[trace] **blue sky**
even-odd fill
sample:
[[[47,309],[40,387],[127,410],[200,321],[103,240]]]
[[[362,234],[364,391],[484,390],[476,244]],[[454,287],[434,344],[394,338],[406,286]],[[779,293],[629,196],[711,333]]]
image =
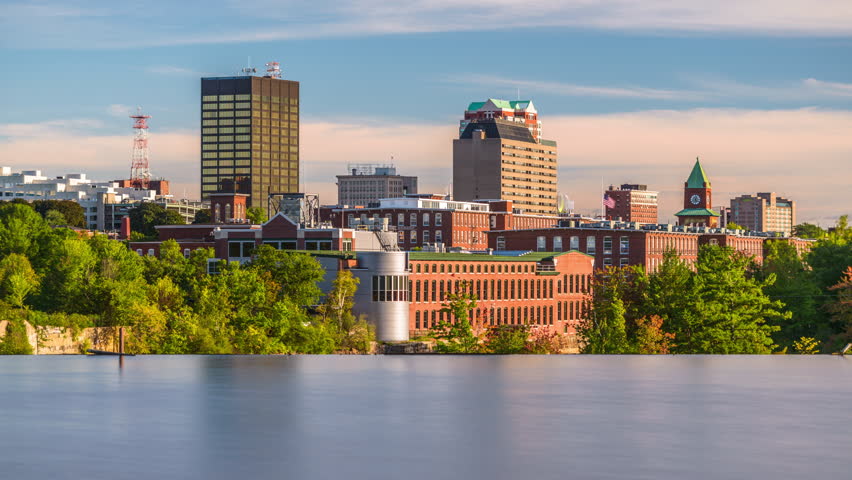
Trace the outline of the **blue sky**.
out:
[[[6,74],[0,77],[4,108],[0,112],[0,163],[18,168],[41,168],[51,175],[83,170],[100,179],[120,175],[129,168],[130,122],[126,115],[133,106],[141,104],[151,119],[151,164],[154,172],[172,179],[189,196],[197,195],[198,77],[235,74],[250,58],[255,67],[271,60],[281,61],[286,78],[302,81],[302,142],[305,189],[320,192],[323,203],[334,202],[333,176],[349,162],[387,161],[392,156],[404,172],[418,174],[427,190],[444,190],[450,181],[451,139],[466,103],[491,97],[534,99],[544,124],[544,136],[560,141],[560,189],[575,199],[578,210],[590,212],[598,207],[600,183],[643,182],[661,191],[663,221],[680,205],[678,191],[696,155],[701,155],[715,186],[717,205],[736,194],[772,190],[800,201],[800,219],[827,223],[852,207],[852,71],[852,4],[847,1],[721,1],[717,2],[615,1],[602,5],[584,0],[533,2],[500,0],[467,8],[445,0],[384,2],[365,0],[313,3],[263,0],[145,3],[141,7],[100,1],[0,3],[0,50]]]

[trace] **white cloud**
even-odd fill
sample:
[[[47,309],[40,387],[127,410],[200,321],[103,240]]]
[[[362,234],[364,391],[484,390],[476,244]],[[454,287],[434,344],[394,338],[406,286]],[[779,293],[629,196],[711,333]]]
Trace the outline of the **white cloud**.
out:
[[[573,28],[647,33],[706,34],[751,34],[797,36],[852,36],[852,4],[847,0],[823,0],[817,5],[808,0],[719,0],[712,2],[701,0],[614,0],[603,2],[588,0],[492,0],[487,6],[442,0],[404,0],[393,2],[374,0],[322,0],[311,2],[269,0],[208,1],[201,10],[178,3],[154,0],[148,3],[143,21],[138,21],[138,12],[129,12],[120,6],[92,9],[87,2],[68,0],[64,2],[42,2],[33,8],[21,3],[0,9],[0,31],[5,31],[3,42],[23,48],[42,47],[71,48],[126,48],[134,46],[162,46],[184,44],[213,44],[311,38],[463,31],[501,31],[523,28]]]
[[[702,92],[681,90],[661,89],[632,86],[617,87],[613,86],[603,86],[581,85],[571,83],[539,81],[509,78],[491,75],[465,75],[451,77],[447,80],[454,83],[459,83],[508,88],[518,88],[522,91],[543,92],[566,96],[596,97],[669,100],[696,100],[706,96]]]
[[[824,224],[852,209],[852,161],[852,112],[809,109],[767,111],[727,109],[700,109],[683,111],[660,110],[602,115],[549,116],[542,118],[545,136],[559,141],[560,189],[576,201],[577,209],[588,214],[600,207],[600,184],[641,183],[661,192],[660,219],[666,221],[682,206],[682,185],[698,155],[714,186],[714,205],[722,205],[738,194],[771,191],[798,201],[799,221],[820,221]],[[304,190],[319,194],[322,203],[333,203],[336,199],[335,175],[345,173],[346,163],[385,163],[392,157],[401,174],[419,176],[420,192],[444,192],[452,179],[452,140],[457,134],[456,124],[380,123],[361,125],[303,120],[301,134]],[[86,128],[90,120],[0,125],[0,156],[6,165],[19,169],[41,169],[50,175],[67,173],[72,168],[98,179],[122,178],[128,174],[132,135],[100,135]],[[198,131],[181,130],[151,133],[151,168],[154,174],[172,180],[174,194],[198,198],[199,154]]]
[[[125,117],[130,115],[134,110],[132,107],[126,105],[120,104],[111,104],[106,109],[108,114],[112,116],[121,117]]]

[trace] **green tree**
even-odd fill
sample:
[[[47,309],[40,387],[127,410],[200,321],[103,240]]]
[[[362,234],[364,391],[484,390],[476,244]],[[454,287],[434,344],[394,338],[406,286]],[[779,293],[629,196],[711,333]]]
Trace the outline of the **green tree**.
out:
[[[440,311],[450,318],[439,322],[432,328],[432,335],[437,341],[435,351],[442,353],[475,353],[481,351],[479,335],[474,334],[470,319],[470,314],[477,306],[477,297],[472,291],[471,285],[467,282],[460,282],[455,291],[445,294],[446,301]]]
[[[788,318],[777,317],[769,323],[779,326],[780,330],[773,334],[773,338],[780,347],[793,347],[793,342],[805,336],[813,336],[824,340],[830,333],[828,322],[820,308],[822,290],[815,283],[812,272],[790,242],[772,240],[765,243],[764,263],[757,276],[764,281],[774,275],[775,281],[764,288],[764,292],[772,299],[783,302],[785,311],[790,313]]]
[[[726,229],[733,230],[746,230],[746,228],[745,227],[734,222],[728,222],[725,227]]]
[[[834,349],[852,341],[852,267],[847,267],[842,279],[835,285],[830,288],[830,291],[836,292],[836,298],[831,302],[827,304],[826,309],[831,315],[832,326],[837,333],[828,343],[829,348]]]
[[[51,226],[64,226],[69,224],[63,214],[57,210],[48,210],[44,216],[44,219],[47,224]]]
[[[485,352],[493,354],[519,354],[528,353],[526,348],[530,332],[529,326],[525,324],[511,325],[510,323],[489,328],[484,340],[483,348]]]
[[[192,223],[195,224],[203,224],[212,223],[212,217],[211,210],[208,208],[202,209],[197,210]]]
[[[144,202],[129,210],[128,214],[131,220],[131,230],[141,232],[149,238],[155,238],[157,235],[156,226],[163,225],[178,225],[186,223],[183,218],[177,211],[167,209],[158,204],[150,202]]]
[[[766,322],[789,317],[789,313],[782,313],[783,303],[771,300],[762,290],[775,281],[773,274],[763,281],[747,276],[752,260],[729,247],[706,245],[700,248],[694,281],[693,297],[688,306],[700,318],[699,322],[688,325],[689,329],[674,327],[675,341],[674,353],[707,353],[716,354],[737,353],[741,354],[756,353],[769,353],[773,347],[771,333],[780,329]]]
[[[296,304],[305,306],[316,305],[322,293],[316,284],[323,279],[325,271],[316,259],[307,254],[277,250],[267,244],[256,250],[250,268],[267,272],[271,275],[271,279],[279,286],[278,299],[288,298]]]
[[[367,352],[374,337],[374,328],[369,323],[362,319],[358,320],[353,313],[354,299],[359,283],[359,279],[355,278],[349,270],[340,270],[335,280],[323,303],[318,309],[323,322],[327,324],[331,330],[336,330],[339,336],[338,343],[341,349]]]
[[[13,253],[0,260],[0,292],[4,300],[15,306],[20,308],[24,306],[26,298],[38,288],[40,282],[40,278],[32,268],[28,258],[19,254]]]
[[[664,319],[661,316],[653,315],[654,316],[642,318],[637,320],[637,330],[634,342],[636,346],[636,353],[643,354],[669,354],[673,344],[674,334],[666,333],[663,328]]]
[[[817,225],[812,224],[808,223],[804,223],[794,226],[793,231],[794,236],[801,238],[810,239],[819,239],[825,237],[826,231]]]
[[[87,228],[86,224],[85,211],[79,203],[69,200],[34,200],[32,203],[34,210],[42,216],[47,221],[49,212],[54,211],[61,214],[65,221],[60,225],[66,225],[81,228]]]
[[[259,207],[249,207],[246,211],[246,216],[249,221],[253,224],[261,224],[267,222],[267,216],[266,212],[263,208]]]
[[[0,256],[12,253],[17,253],[32,258],[38,255],[38,239],[50,229],[40,215],[28,204],[12,203],[4,203],[0,207]]]
[[[25,323],[23,319],[19,318],[10,318],[6,327],[5,336],[0,337],[0,355],[28,355],[33,353],[32,345],[29,342]]]
[[[623,299],[622,276],[620,270],[615,267],[608,267],[596,274],[592,282],[592,299],[585,318],[578,324],[577,331],[582,353],[597,354],[618,354],[631,352],[631,347],[628,341],[625,316],[627,312]]]
[[[799,340],[793,342],[793,347],[796,352],[800,354],[815,354],[819,353],[819,348],[818,350],[819,342],[815,338],[802,336]]]

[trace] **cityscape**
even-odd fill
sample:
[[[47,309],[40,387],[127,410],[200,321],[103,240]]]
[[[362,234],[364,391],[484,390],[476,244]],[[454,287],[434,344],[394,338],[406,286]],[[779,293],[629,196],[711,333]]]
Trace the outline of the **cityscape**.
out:
[[[847,416],[852,330],[852,82],[850,10],[843,2],[658,2],[523,1],[465,5],[427,0],[314,2],[212,0],[203,4],[33,0],[0,6],[0,49],[9,68],[0,81],[0,338],[0,471],[12,478],[566,478],[792,478],[849,476]]]

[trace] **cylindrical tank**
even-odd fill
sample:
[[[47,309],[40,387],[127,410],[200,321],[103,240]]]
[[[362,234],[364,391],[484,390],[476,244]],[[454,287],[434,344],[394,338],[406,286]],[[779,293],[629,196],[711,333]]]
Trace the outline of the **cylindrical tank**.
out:
[[[376,328],[376,337],[378,341],[407,341],[409,337],[409,297],[408,256],[406,252],[386,252],[382,251],[370,252],[358,251],[356,255],[358,267],[351,270],[354,276],[359,278],[360,282],[355,296],[353,312],[356,316],[363,314]]]

